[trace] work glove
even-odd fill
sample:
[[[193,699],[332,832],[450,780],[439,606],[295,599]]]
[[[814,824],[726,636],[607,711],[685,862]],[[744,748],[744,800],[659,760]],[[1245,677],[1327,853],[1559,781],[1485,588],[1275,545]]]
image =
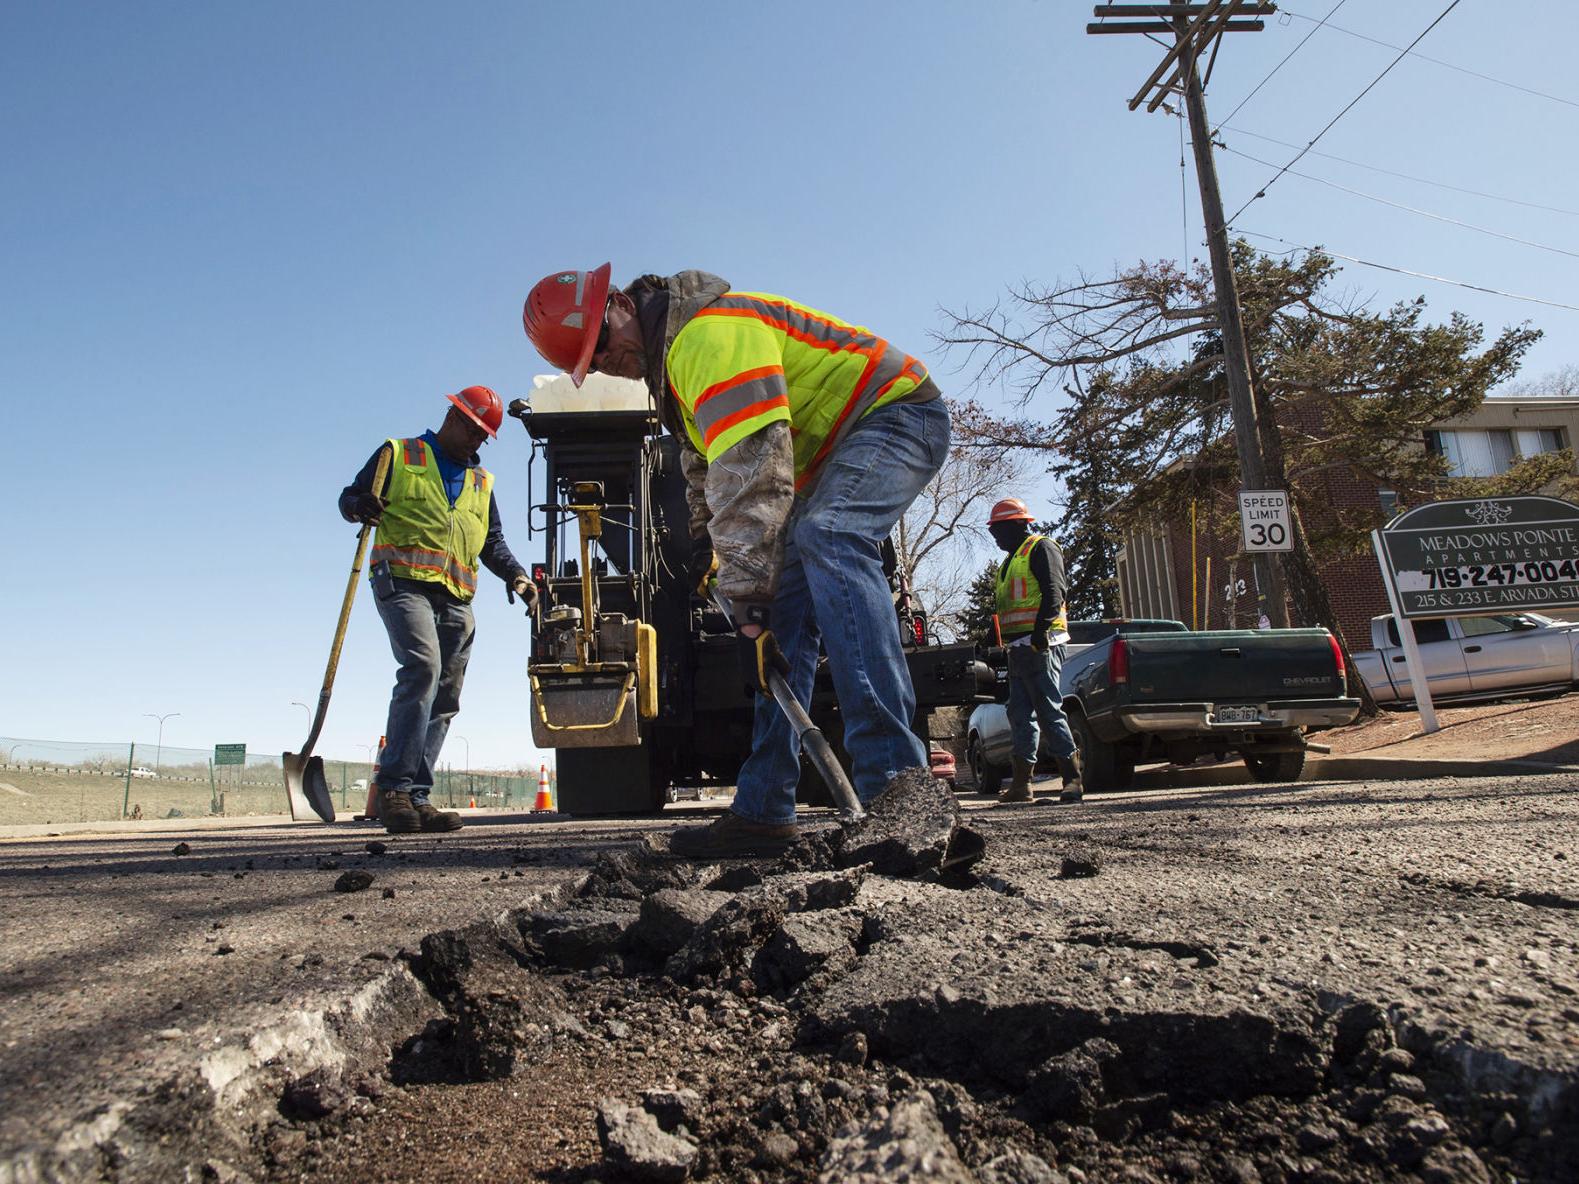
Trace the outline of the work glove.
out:
[[[356,496],[351,508],[351,512],[353,520],[370,525],[376,525],[380,522],[382,515],[388,504],[385,499],[369,491],[359,491]]]
[[[535,607],[539,594],[536,586],[525,571],[518,571],[507,585],[507,599],[510,604],[514,604],[517,596],[521,598],[529,612]]]
[[[687,569],[687,578],[696,595],[705,600],[711,599],[710,582],[717,572],[718,566],[717,557],[709,539],[693,539],[691,556]]]
[[[769,694],[768,673],[774,670],[787,678],[789,666],[768,623],[768,609],[763,606],[736,607],[740,617],[737,623],[737,650],[747,691]],[[753,636],[748,636],[739,628],[756,626],[761,630]]]
[[[1030,643],[1033,650],[1039,653],[1047,653],[1050,647],[1048,631],[1043,629],[1033,631]]]

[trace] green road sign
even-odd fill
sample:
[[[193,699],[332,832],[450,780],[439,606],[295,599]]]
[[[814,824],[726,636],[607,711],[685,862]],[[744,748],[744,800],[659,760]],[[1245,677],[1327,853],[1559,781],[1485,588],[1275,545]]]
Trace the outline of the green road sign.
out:
[[[1410,618],[1481,615],[1512,611],[1537,611],[1579,605],[1579,506],[1542,495],[1432,502],[1401,514],[1378,533],[1403,616]]]
[[[214,749],[213,764],[218,765],[244,765],[246,757],[246,746],[243,742],[239,744],[217,744]]]

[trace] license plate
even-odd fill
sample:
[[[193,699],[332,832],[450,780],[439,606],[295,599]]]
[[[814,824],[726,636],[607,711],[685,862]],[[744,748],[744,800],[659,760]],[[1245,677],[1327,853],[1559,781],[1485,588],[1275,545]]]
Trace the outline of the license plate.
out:
[[[1217,708],[1215,715],[1216,723],[1255,723],[1259,717],[1258,707],[1253,706],[1223,706]]]

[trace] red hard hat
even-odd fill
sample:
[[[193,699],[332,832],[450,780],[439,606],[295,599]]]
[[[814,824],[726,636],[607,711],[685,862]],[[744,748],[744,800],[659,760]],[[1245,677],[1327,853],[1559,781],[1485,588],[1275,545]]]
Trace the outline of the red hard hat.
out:
[[[999,500],[992,508],[989,519],[989,525],[1007,521],[1021,520],[1032,521],[1033,517],[1023,501],[1013,497]]]
[[[523,323],[527,335],[539,352],[552,365],[569,373],[578,388],[585,379],[602,325],[608,297],[611,263],[606,263],[590,271],[560,271],[545,277],[532,288],[524,304]]]
[[[457,393],[448,396],[449,401],[473,422],[487,431],[490,437],[496,437],[503,415],[503,406],[499,397],[492,389],[482,386],[470,386]]]

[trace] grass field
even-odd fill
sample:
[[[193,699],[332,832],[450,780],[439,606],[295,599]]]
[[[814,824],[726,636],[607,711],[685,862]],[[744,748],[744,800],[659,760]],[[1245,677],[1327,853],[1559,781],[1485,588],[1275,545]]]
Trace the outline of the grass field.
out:
[[[92,770],[10,769],[0,770],[0,825],[119,820],[127,797],[127,779],[123,771],[100,773]],[[168,776],[131,778],[128,813],[139,806],[143,818],[172,817],[173,810],[186,817],[206,816],[213,812],[214,796],[206,774],[200,779]],[[282,775],[277,768],[272,779],[265,780],[261,768],[235,784],[220,784],[225,815],[286,813],[287,807]]]
[[[124,770],[10,767],[0,768],[0,825],[112,821],[129,815],[144,818],[265,815],[289,813],[282,771],[277,764],[262,764],[217,769],[212,784],[206,770],[187,775],[164,767],[158,777],[131,777],[129,782]],[[433,797],[436,805],[465,806],[474,797],[478,805],[503,806],[530,805],[536,785],[521,777],[508,778],[441,772]],[[365,805],[367,766],[331,764],[325,770],[337,810],[358,813]]]

